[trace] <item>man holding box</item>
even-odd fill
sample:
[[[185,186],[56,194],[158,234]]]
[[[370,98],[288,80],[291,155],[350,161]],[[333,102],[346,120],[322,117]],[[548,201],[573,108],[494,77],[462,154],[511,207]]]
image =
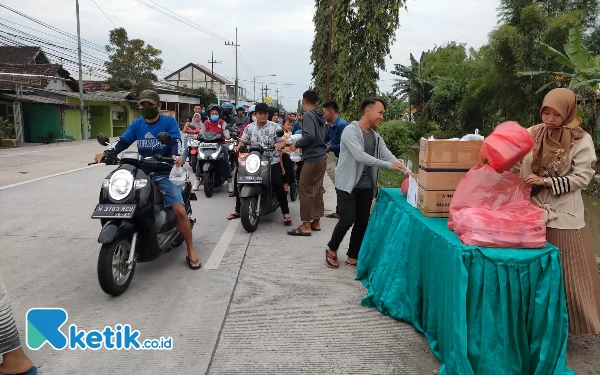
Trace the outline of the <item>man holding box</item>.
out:
[[[338,268],[337,251],[348,230],[353,226],[348,252],[346,264],[352,266],[357,265],[359,251],[367,228],[373,199],[377,194],[378,189],[377,182],[379,168],[392,169],[409,174],[408,169],[392,154],[379,134],[375,132],[382,120],[386,107],[385,102],[379,98],[366,98],[361,105],[363,115],[360,121],[355,121],[347,126],[341,137],[340,152],[335,175],[335,183],[340,219],[334,230],[326,252],[326,265],[331,268]]]

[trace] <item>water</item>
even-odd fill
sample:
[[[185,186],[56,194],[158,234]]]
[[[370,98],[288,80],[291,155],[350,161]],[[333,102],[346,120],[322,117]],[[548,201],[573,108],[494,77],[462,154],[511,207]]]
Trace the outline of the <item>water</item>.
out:
[[[600,198],[591,197],[583,194],[583,198],[585,209],[585,223],[592,238],[592,244],[595,254],[600,257]],[[408,168],[413,172],[418,173],[418,151],[406,155],[400,159],[405,165]]]

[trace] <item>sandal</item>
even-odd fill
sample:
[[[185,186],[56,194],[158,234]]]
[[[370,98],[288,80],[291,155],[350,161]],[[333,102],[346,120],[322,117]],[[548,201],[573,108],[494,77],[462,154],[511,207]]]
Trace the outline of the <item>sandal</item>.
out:
[[[236,212],[233,212],[232,214],[231,212],[227,218],[228,220],[232,220],[235,219],[240,218],[240,214]]]
[[[285,191],[286,193],[290,193],[290,189],[288,185],[286,188],[285,186]]]
[[[337,256],[334,256],[329,253],[327,249],[326,252],[326,265],[330,268],[339,268],[339,264],[333,264],[332,261],[338,262],[337,261]]]
[[[292,220],[291,216],[287,215],[284,215],[284,224],[286,225],[290,225],[292,224]]]
[[[193,261],[188,257],[190,256],[186,256],[186,259],[190,268],[194,270],[200,269],[201,267],[201,263],[199,259],[197,257],[197,259]],[[197,262],[199,263],[197,267],[193,266],[194,262],[195,263]]]
[[[338,213],[336,212],[333,213],[325,215],[325,217],[330,218],[339,219],[340,217]]]
[[[345,263],[345,264],[350,266],[357,267],[357,263],[351,263],[346,260]]]
[[[297,228],[291,231],[288,231],[287,233],[292,236],[311,236],[311,232],[303,232],[300,227]]]

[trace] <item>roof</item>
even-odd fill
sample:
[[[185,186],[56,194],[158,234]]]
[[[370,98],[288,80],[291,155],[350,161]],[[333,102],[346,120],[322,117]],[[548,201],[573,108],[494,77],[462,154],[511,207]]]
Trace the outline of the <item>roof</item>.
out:
[[[108,92],[101,91],[97,92],[91,92],[83,94],[83,99],[89,101],[106,101],[110,102],[131,101],[135,101],[135,97],[129,92]],[[69,92],[49,90],[39,90],[47,93],[56,94],[79,99],[81,95],[77,92]]]
[[[86,92],[91,92],[106,91],[107,87],[107,86],[106,82],[102,81],[91,81],[87,80],[89,81],[83,81],[83,85],[85,93]]]
[[[18,99],[21,101],[48,104],[62,105],[67,106],[74,106],[67,102],[50,98],[34,95],[24,95]],[[17,96],[13,94],[6,94],[2,93],[4,94],[0,94],[0,97],[7,98],[12,100],[16,100]]]
[[[0,63],[5,64],[18,64],[22,65],[31,64],[49,64],[50,62],[42,51],[40,47],[30,46],[0,46]]]
[[[228,85],[234,84],[232,82],[221,76],[213,72],[208,68],[204,66],[199,64],[190,63],[185,66],[164,78],[167,82],[169,80],[173,81],[173,77],[177,76],[177,74],[185,70],[190,67],[193,67],[201,71],[205,74],[211,77],[217,81],[223,84]]]
[[[0,72],[6,73],[39,75],[51,77],[59,77],[68,79],[66,82],[69,87],[75,91],[79,90],[77,82],[71,77],[69,72],[62,68],[62,66],[57,64],[41,64],[19,65],[0,63]],[[46,88],[50,82],[50,79],[39,79],[27,84],[28,87],[42,88]],[[0,89],[9,90],[14,90],[15,86],[14,83],[6,82],[0,82]]]

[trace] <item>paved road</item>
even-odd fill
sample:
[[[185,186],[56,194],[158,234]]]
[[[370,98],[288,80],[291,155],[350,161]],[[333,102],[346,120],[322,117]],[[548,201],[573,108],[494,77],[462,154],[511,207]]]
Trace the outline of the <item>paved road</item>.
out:
[[[32,307],[62,307],[70,314],[67,325],[76,324],[79,329],[100,329],[118,324],[129,324],[145,338],[173,337],[173,351],[53,350],[47,345],[37,351],[26,350],[40,369],[40,374],[205,374],[281,374],[286,373],[343,374],[432,374],[440,365],[429,352],[425,340],[409,326],[359,305],[365,291],[354,278],[355,269],[330,270],[325,267],[323,251],[336,221],[326,218],[323,231],[308,238],[293,238],[286,235],[280,214],[276,213],[262,219],[258,231],[251,235],[245,232],[238,221],[227,221],[225,217],[235,204],[223,187],[209,200],[200,191],[192,209],[198,222],[194,231],[194,244],[204,264],[211,263],[214,269],[194,271],[187,268],[183,245],[152,263],[139,264],[130,288],[124,295],[114,298],[104,295],[98,284],[96,274],[99,222],[89,219],[102,181],[111,168],[103,165],[87,169],[87,161],[103,147],[91,142],[76,144],[34,147],[0,152],[0,271],[8,288],[21,337],[25,344],[25,313]],[[327,180],[327,209],[335,207],[333,185]],[[297,202],[291,204],[292,216],[299,220],[299,208]],[[48,178],[43,178],[79,168],[85,169]],[[227,233],[235,232],[230,242]]]

